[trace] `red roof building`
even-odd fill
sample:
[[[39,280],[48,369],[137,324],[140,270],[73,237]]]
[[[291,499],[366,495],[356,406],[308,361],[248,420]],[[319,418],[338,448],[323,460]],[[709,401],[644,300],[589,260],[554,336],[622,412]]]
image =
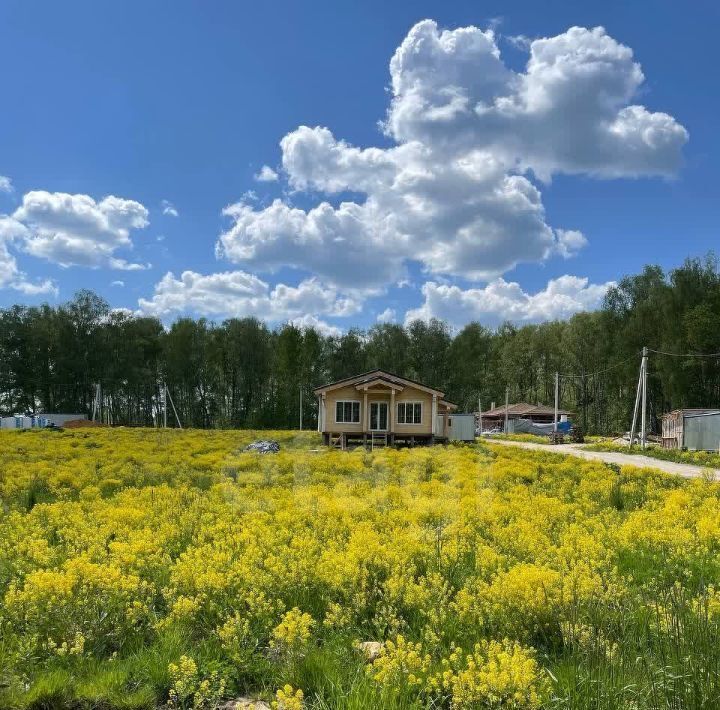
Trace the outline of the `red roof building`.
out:
[[[508,420],[517,419],[526,419],[536,423],[552,423],[554,420],[554,408],[549,406],[539,404],[519,403],[509,404],[507,408],[507,414]],[[504,425],[506,409],[504,404],[501,406],[492,408],[477,415],[482,417],[482,424],[484,429]],[[570,411],[559,409],[558,414],[559,420],[564,416],[568,417],[572,415]]]

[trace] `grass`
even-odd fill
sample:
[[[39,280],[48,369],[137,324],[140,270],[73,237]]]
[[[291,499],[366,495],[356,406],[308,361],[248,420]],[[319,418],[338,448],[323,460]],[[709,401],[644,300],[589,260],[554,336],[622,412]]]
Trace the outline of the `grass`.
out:
[[[318,451],[317,434],[259,433],[282,441],[281,454],[266,456],[241,452],[255,432],[102,431],[0,436],[0,708],[14,710],[150,710],[164,705],[175,689],[175,708],[211,707],[217,697],[254,696],[270,702],[285,684],[304,690],[305,709],[461,710],[547,708],[667,710],[720,708],[720,483],[679,479],[655,471],[613,466],[515,447],[455,446],[367,452]],[[380,664],[368,665],[355,643],[369,640],[385,642]],[[417,658],[397,652],[400,636],[419,646]],[[310,618],[306,629],[289,620],[295,608]],[[197,671],[176,674],[185,657]],[[434,677],[450,674],[447,687],[434,686]],[[490,652],[489,642],[512,644]]]
[[[493,434],[483,438],[483,440],[491,441],[494,439],[530,443],[544,444],[551,445],[549,437],[545,436],[526,433],[509,433],[507,434],[502,433],[498,434]]]
[[[680,449],[665,449],[657,445],[652,444],[643,450],[637,445],[631,448],[624,444],[618,444],[605,440],[595,442],[585,448],[592,451],[607,452],[616,452],[646,456],[666,461],[704,466],[712,468],[720,468],[720,454],[712,452],[679,450]]]

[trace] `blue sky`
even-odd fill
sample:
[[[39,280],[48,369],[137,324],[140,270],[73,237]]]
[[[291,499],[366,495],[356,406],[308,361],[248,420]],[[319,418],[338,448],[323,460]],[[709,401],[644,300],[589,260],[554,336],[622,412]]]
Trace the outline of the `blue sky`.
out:
[[[507,317],[520,323],[562,316],[597,305],[609,283],[651,261],[668,268],[717,246],[718,188],[713,166],[718,154],[718,88],[714,42],[720,11],[715,3],[529,2],[264,3],[216,2],[5,2],[0,5],[0,55],[5,89],[0,118],[0,218],[0,304],[62,302],[81,286],[96,290],[114,306],[157,315],[167,322],[184,313],[212,318],[253,314],[275,323],[291,320],[333,330],[413,317],[443,316],[458,326],[474,317],[492,326]],[[399,52],[391,83],[390,59]]]

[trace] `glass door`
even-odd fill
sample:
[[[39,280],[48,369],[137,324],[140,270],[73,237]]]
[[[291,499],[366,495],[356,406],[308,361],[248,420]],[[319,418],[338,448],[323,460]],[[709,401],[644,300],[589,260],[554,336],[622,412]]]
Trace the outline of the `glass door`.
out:
[[[370,431],[387,431],[388,425],[388,402],[370,402]]]

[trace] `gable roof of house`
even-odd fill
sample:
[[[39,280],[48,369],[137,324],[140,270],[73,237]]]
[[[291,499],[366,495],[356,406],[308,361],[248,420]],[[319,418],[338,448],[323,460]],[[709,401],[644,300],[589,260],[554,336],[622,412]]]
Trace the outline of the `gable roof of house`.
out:
[[[314,393],[321,393],[344,386],[360,384],[377,380],[382,380],[392,384],[409,385],[431,393],[436,394],[441,398],[444,398],[444,392],[419,382],[379,369],[375,369],[370,371],[322,385],[313,389]]]
[[[535,415],[545,415],[554,416],[554,408],[549,406],[537,404],[535,405],[522,402],[508,405],[507,410],[508,416],[523,417]],[[505,417],[505,405],[502,405],[481,413],[483,417]],[[573,413],[570,411],[559,409],[558,415],[568,415]]]

